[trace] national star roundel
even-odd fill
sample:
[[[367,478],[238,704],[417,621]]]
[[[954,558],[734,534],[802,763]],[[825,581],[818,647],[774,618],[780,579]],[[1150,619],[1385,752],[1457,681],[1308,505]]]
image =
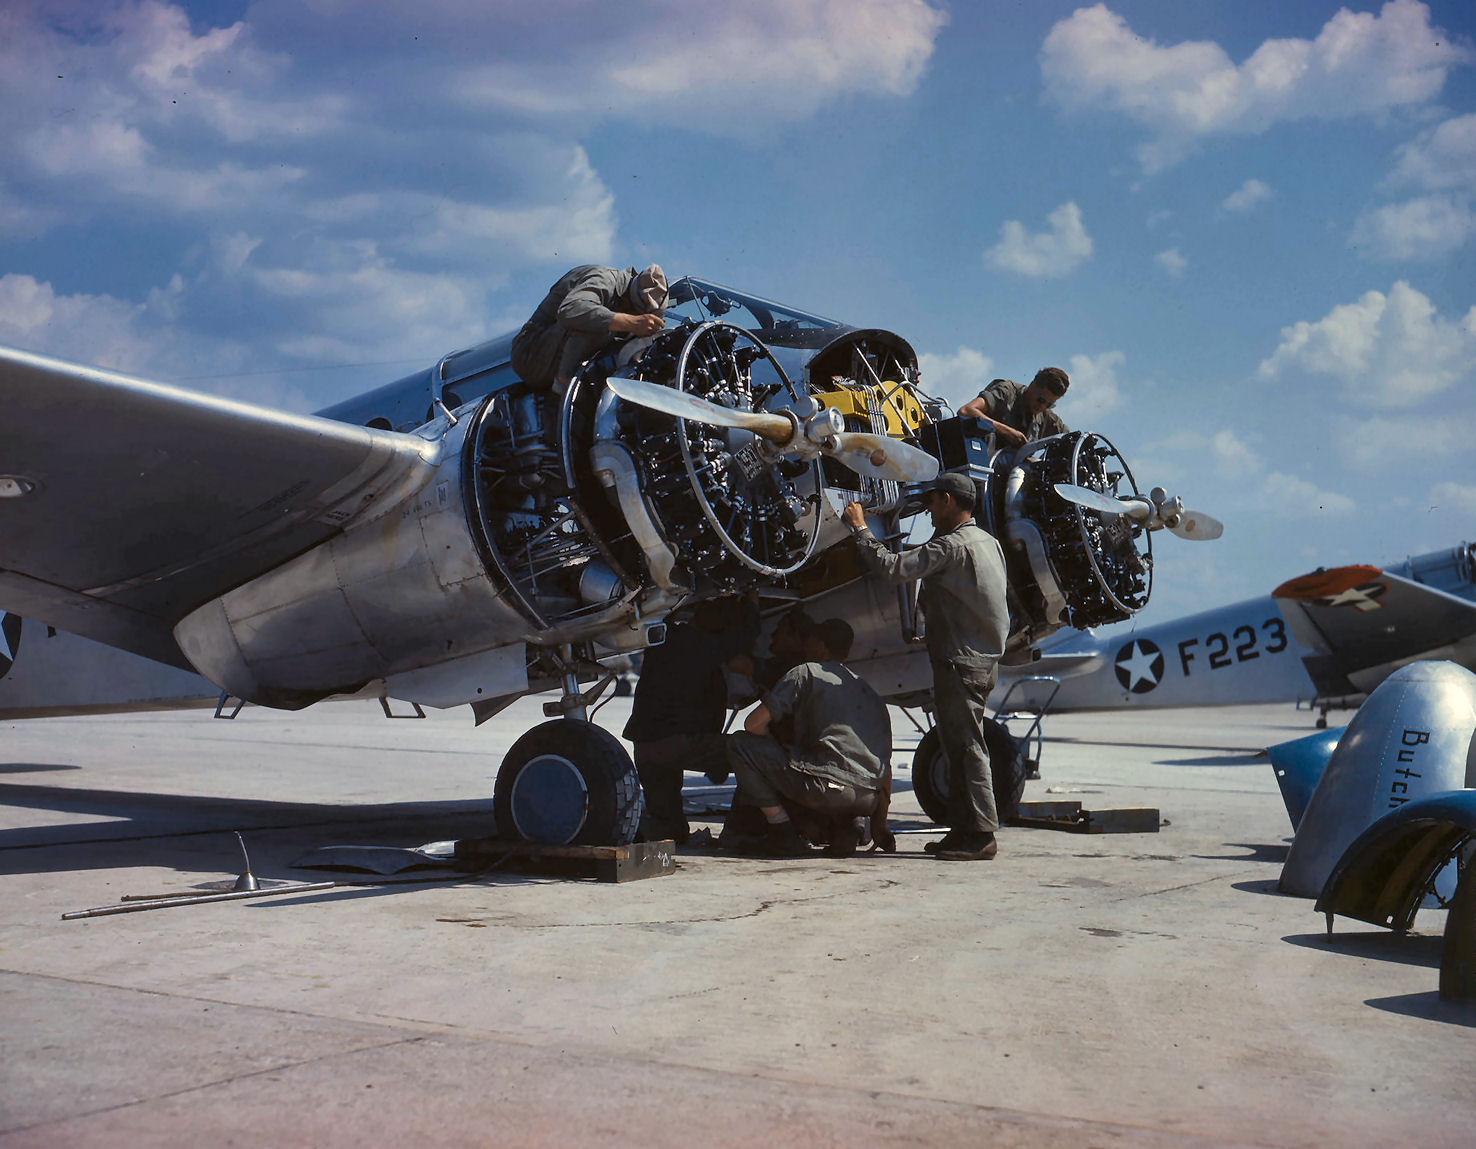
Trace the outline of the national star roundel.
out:
[[[0,612],[0,679],[7,674],[15,660],[20,642],[22,625],[22,618],[16,614]]]
[[[1115,659],[1114,668],[1119,683],[1132,693],[1146,693],[1155,689],[1162,679],[1164,668],[1164,656],[1157,645],[1147,640],[1132,640],[1120,649]]]

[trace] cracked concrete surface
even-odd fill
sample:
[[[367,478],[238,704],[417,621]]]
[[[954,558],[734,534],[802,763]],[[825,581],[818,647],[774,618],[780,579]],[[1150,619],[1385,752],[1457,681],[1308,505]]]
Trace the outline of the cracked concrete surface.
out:
[[[314,882],[328,875],[288,868],[308,848],[337,844],[415,845],[488,832],[491,778],[504,749],[541,715],[527,700],[478,730],[458,713],[387,723],[373,704],[335,704],[288,716],[250,709],[230,724],[191,712],[6,723],[0,789],[0,1146],[155,1144],[707,1144],[1276,1145],[1468,1144],[1476,1112],[1476,1016],[1436,1000],[1442,915],[1424,911],[1407,939],[1345,922],[1330,946],[1310,903],[1274,893],[1289,828],[1260,748],[1309,731],[1311,717],[1289,707],[1055,718],[1032,799],[1067,790],[1091,807],[1158,805],[1170,823],[1157,835],[1085,836],[1007,829],[994,863],[939,863],[921,851],[933,834],[899,776],[898,855],[763,862],[682,851],[673,877],[614,886],[494,873],[472,879],[426,872],[320,892],[62,923],[60,914],[137,893],[183,893],[234,875],[240,864],[232,829],[244,830],[258,876]],[[719,806],[723,791],[693,777],[691,808]],[[898,719],[898,763],[906,764],[917,734]],[[598,717],[618,731],[627,702],[616,699]]]

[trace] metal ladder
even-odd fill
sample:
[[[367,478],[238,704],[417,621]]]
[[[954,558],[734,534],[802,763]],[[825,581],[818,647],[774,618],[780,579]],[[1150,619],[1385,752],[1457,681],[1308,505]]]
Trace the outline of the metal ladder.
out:
[[[1003,725],[1011,735],[1026,745],[1027,778],[1031,780],[1040,779],[1039,766],[1043,745],[1042,721],[1062,685],[1060,679],[1046,675],[1020,677],[1012,681],[994,713],[995,720]],[[1010,711],[1009,704],[1017,689],[1024,684],[1049,683],[1050,689],[1043,703],[1034,708],[1023,706]],[[1029,719],[1030,723],[1023,735],[1016,735],[1011,722]]]

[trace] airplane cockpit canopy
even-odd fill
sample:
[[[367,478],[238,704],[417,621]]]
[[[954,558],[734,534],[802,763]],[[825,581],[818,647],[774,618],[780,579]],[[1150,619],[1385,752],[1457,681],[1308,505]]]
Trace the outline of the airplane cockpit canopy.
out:
[[[826,345],[839,333],[852,329],[850,325],[803,311],[724,286],[689,276],[676,280],[669,289],[667,316],[668,323],[722,321],[752,332],[766,344],[783,347],[814,348]]]

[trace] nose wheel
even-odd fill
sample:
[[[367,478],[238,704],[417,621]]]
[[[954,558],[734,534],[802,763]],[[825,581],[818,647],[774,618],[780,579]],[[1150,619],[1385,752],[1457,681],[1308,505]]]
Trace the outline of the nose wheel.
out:
[[[577,719],[567,718],[545,722],[529,730],[510,747],[498,772],[494,790],[494,813],[499,837],[556,845],[627,845],[635,839],[644,805],[635,767],[618,739],[598,725]]]

